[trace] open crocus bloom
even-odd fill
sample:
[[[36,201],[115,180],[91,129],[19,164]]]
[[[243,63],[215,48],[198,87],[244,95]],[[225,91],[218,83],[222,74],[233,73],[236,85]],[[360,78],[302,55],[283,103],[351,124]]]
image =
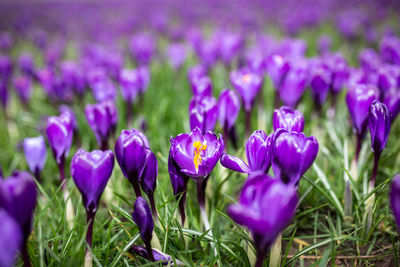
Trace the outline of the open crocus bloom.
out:
[[[181,134],[170,140],[171,144],[171,155],[173,159],[177,164],[183,173],[194,179],[207,177],[211,172],[219,160],[224,148],[224,143],[221,135],[219,136],[210,131],[203,135],[200,129],[196,127],[191,133],[187,133]]]
[[[263,81],[262,76],[254,72],[249,69],[239,69],[241,70],[231,72],[230,77],[231,82],[234,87],[239,93],[241,97],[244,104],[244,108],[246,112],[250,111],[253,105],[254,100],[256,96],[260,90],[262,86]]]

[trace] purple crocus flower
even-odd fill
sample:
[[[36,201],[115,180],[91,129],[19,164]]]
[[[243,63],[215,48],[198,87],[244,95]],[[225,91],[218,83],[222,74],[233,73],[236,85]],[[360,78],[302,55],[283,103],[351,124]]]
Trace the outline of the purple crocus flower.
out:
[[[392,124],[400,112],[400,90],[399,90],[396,88],[391,88],[385,95],[383,101],[383,102],[389,109],[391,118],[391,122]]]
[[[6,114],[6,109],[9,99],[8,84],[7,80],[1,80],[0,78],[0,102],[3,108],[3,110]]]
[[[276,176],[277,177],[287,184],[293,184],[297,186],[303,174],[307,171],[314,161],[318,153],[319,146],[317,140],[314,136],[308,137],[302,132],[289,132],[284,129],[280,129],[275,133],[274,142],[271,149],[272,155],[272,168]]]
[[[363,69],[368,72],[375,72],[377,69],[381,64],[381,60],[378,54],[374,50],[370,48],[366,48],[361,51],[359,56],[360,64]]]
[[[332,81],[331,88],[334,95],[336,95],[342,90],[348,79],[349,75],[349,70],[348,65],[346,60],[341,54],[337,53],[328,57],[328,62],[330,69],[332,73],[332,78],[331,76]]]
[[[203,97],[212,96],[212,84],[211,79],[207,76],[199,76],[201,77],[190,79],[192,91],[194,96]]]
[[[148,33],[143,32],[137,34],[131,39],[130,44],[130,51],[132,56],[136,61],[139,65],[148,65],[150,62],[156,49],[156,44],[154,39],[152,35]]]
[[[97,211],[100,198],[112,173],[114,165],[114,157],[112,151],[108,150],[105,151],[97,150],[90,152],[85,151],[84,149],[80,148],[75,154],[71,162],[71,175],[77,187],[82,194],[83,204],[88,214],[90,213],[94,216]]]
[[[262,87],[263,79],[261,75],[247,68],[243,68],[236,71],[232,71],[230,75],[230,79],[233,86],[238,92],[241,97],[243,103],[245,114],[246,130],[247,134],[250,134],[251,128],[251,112],[253,108],[255,98],[261,89]]]
[[[155,261],[151,246],[152,232],[153,234],[154,224],[150,209],[148,205],[146,200],[142,197],[138,196],[135,202],[134,207],[134,211],[132,217],[135,223],[138,227],[140,232],[140,236],[145,244],[148,255],[150,255],[150,260]]]
[[[390,113],[388,107],[384,104],[378,101],[379,100],[374,100],[369,108],[369,127],[371,135],[371,143],[372,149],[374,153],[381,153],[385,147],[387,142],[390,130]]]
[[[100,68],[98,68],[91,70],[88,74],[88,82],[89,86],[92,90],[93,95],[96,101],[99,102],[110,100],[114,100],[116,98],[117,94],[116,88],[111,80],[106,74],[105,70]]]
[[[397,81],[393,74],[393,73],[388,66],[383,66],[378,69],[377,86],[379,89],[381,93],[381,95],[383,95],[393,87],[396,87],[397,85]]]
[[[191,101],[189,105],[189,109],[190,125],[191,131],[197,127],[200,129],[203,134],[209,131],[213,131],[215,127],[217,121],[218,115],[218,107],[217,100],[213,97],[194,97]]]
[[[239,158],[223,153],[220,161],[223,166],[229,169],[240,172],[245,173],[268,173],[269,169],[271,165],[271,149],[273,136],[268,136],[263,130],[258,130],[253,133],[250,137],[246,143],[246,155],[248,164]]]
[[[240,110],[240,99],[236,92],[232,90],[226,89],[221,92],[219,97],[218,104],[218,119],[220,124],[223,128],[224,135],[225,141],[229,137],[235,149],[237,145],[237,140],[236,133],[234,125]]]
[[[236,56],[240,54],[241,50],[243,47],[244,41],[241,34],[236,33],[228,31],[220,31],[219,37],[220,39],[219,50],[218,50],[220,58],[225,65],[229,66],[232,62],[235,57]]]
[[[180,171],[180,167],[177,164],[172,157],[172,145],[169,152],[168,163],[168,169],[173,190],[174,194],[179,202],[179,206],[181,217],[181,221],[183,226],[186,218],[185,213],[186,193],[187,183],[189,179],[189,177]]]
[[[383,61],[392,64],[396,64],[396,65],[400,64],[400,40],[397,36],[389,35],[390,36],[385,36],[382,40],[380,46],[380,54]]]
[[[156,158],[153,152],[149,149],[147,149],[146,152],[146,161],[144,166],[142,172],[140,179],[140,184],[142,189],[148,196],[151,206],[152,212],[154,217],[157,218],[157,212],[154,198],[154,194],[157,184],[156,180],[158,173],[158,163]]]
[[[140,66],[138,69],[138,71],[141,83],[140,92],[142,94],[147,90],[150,80],[150,72],[148,67],[146,66]]]
[[[21,230],[18,224],[13,217],[8,214],[5,210],[0,208],[0,222],[1,220],[0,229],[0,251],[1,249],[0,258],[0,266],[5,267],[14,267],[14,260],[23,242]]]
[[[31,266],[27,249],[26,244],[32,228],[32,222],[37,200],[37,192],[36,185],[31,175],[27,172],[21,172],[15,171],[11,176],[4,180],[0,180],[0,208],[4,209],[18,224],[22,235],[21,253],[26,266]]]
[[[14,85],[17,93],[22,103],[26,104],[27,106],[31,98],[32,92],[32,87],[30,79],[26,76],[18,76],[14,81]]]
[[[264,258],[277,236],[290,222],[294,217],[298,202],[297,189],[291,185],[286,185],[279,180],[265,175],[256,175],[250,177],[246,181],[241,191],[238,205],[229,205],[227,213],[238,224],[246,226],[252,233],[257,253],[257,261],[255,266],[262,266]]]
[[[65,180],[64,166],[66,157],[72,144],[73,136],[73,122],[71,117],[66,113],[62,113],[60,116],[56,117],[57,116],[49,117],[47,121],[46,133],[50,147],[51,147],[53,154],[59,168],[61,183],[65,189],[64,179]]]
[[[258,74],[254,72],[249,69],[244,68],[239,70],[231,72],[230,77],[231,82],[234,87],[239,93],[242,99],[244,106],[245,112],[250,112],[253,106],[254,100],[256,96],[260,90],[262,86],[262,81],[263,83],[262,77]]]
[[[272,54],[268,59],[266,63],[266,68],[267,72],[273,83],[275,91],[279,91],[283,81],[290,68],[289,62],[286,59],[286,58],[278,54]]]
[[[398,231],[400,232],[400,174],[396,174],[392,179],[392,181],[390,193],[390,203],[391,207],[397,226]]]
[[[282,108],[276,109],[274,110],[273,119],[273,127],[274,131],[276,131],[280,128],[281,128],[285,129],[290,132],[294,131],[295,132],[302,132],[304,127],[304,117],[303,115],[300,111],[291,109],[291,108],[284,106],[280,107]]]
[[[35,176],[38,181],[40,181],[40,173],[44,166],[46,161],[47,153],[46,145],[43,136],[37,136],[39,137],[25,138],[23,144],[23,148],[26,160],[30,170]]]
[[[141,86],[142,86],[140,77],[139,72],[137,69],[123,69],[121,73],[119,82],[120,86],[121,94],[126,103],[133,103],[135,100],[140,91]]]
[[[77,187],[82,195],[83,204],[85,208],[87,215],[88,230],[87,233],[86,240],[89,246],[92,247],[92,236],[94,220],[98,207],[100,198],[112,173],[114,165],[114,157],[111,150],[103,151],[97,150],[90,152],[85,151],[84,149],[80,148],[73,157],[71,163],[71,175]],[[90,253],[88,249],[86,253]]]
[[[205,191],[209,175],[219,160],[224,149],[224,142],[221,135],[218,136],[214,133],[210,131],[202,135],[200,128],[196,128],[190,133],[180,134],[170,140],[171,144],[170,152],[172,160],[177,168],[177,170],[191,178],[196,182],[198,203],[199,204],[205,230],[211,229],[210,226],[205,208]]]
[[[95,134],[97,141],[102,150],[108,150],[108,139],[114,135],[116,128],[118,120],[118,114],[117,109],[113,101],[106,101],[92,105],[88,104],[85,108],[85,114],[88,122],[91,128]]]
[[[224,148],[224,143],[221,135],[218,136],[214,133],[210,131],[203,135],[199,128],[195,128],[188,135],[187,133],[181,134],[171,139],[171,149],[172,157],[179,167],[181,172],[196,180],[201,180],[206,178],[211,172],[218,162]]]
[[[115,145],[115,155],[118,163],[125,177],[129,180],[133,187],[137,196],[141,196],[140,185],[140,181],[144,166],[145,166],[147,159],[149,144],[146,137],[138,130],[134,129],[130,130],[122,130],[121,134],[118,139]]]
[[[386,145],[389,135],[391,123],[390,113],[388,107],[384,104],[378,101],[379,100],[374,100],[369,108],[369,119],[368,119],[371,138],[371,147],[374,154],[374,165],[370,182],[370,188],[373,189],[375,185],[375,181],[378,168],[379,160],[380,156]]]
[[[186,50],[184,45],[179,43],[173,43],[169,45],[166,50],[166,55],[168,59],[168,61],[171,67],[175,69],[179,69],[183,64],[186,58]]]
[[[67,156],[72,143],[73,133],[73,122],[71,117],[65,113],[62,113],[59,117],[54,116],[48,118],[47,123],[46,132],[50,147],[52,148],[53,154],[58,164],[60,164],[65,158]]]
[[[86,81],[81,68],[76,62],[70,61],[64,61],[60,66],[60,70],[62,79],[66,85],[79,95],[82,97],[86,89]]]
[[[311,68],[310,79],[311,94],[316,104],[318,109],[320,109],[323,103],[325,102],[331,87],[332,80],[331,79],[332,74],[331,73],[327,66],[325,66],[322,62],[318,62]]]
[[[378,89],[372,85],[359,84],[351,88],[347,93],[346,98],[346,102],[352,119],[353,127],[357,136],[356,161],[358,158],[359,152],[361,148],[361,142],[364,137],[366,128],[367,127],[369,106],[371,105],[374,100],[378,98]]]
[[[306,87],[307,75],[307,69],[308,65],[306,61],[303,59],[298,58],[298,59],[292,61],[290,64],[291,67],[286,76],[282,84],[280,92],[280,97],[284,105],[294,108],[302,96]]]

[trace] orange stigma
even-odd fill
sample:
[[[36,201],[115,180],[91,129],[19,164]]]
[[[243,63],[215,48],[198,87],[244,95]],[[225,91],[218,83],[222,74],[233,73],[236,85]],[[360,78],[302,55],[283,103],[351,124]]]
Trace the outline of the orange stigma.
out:
[[[249,74],[245,74],[242,79],[243,79],[244,82],[247,83],[250,81],[251,75]]]
[[[194,148],[195,146],[194,155],[194,164],[197,172],[202,159],[200,153],[202,152],[200,151],[205,151],[207,148],[207,142],[205,141],[204,140],[203,144],[199,141],[197,141],[193,143]]]

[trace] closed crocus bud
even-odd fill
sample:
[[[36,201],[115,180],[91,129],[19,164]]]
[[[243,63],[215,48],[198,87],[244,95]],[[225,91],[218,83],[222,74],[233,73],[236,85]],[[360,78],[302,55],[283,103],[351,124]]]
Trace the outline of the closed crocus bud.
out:
[[[390,113],[388,107],[384,104],[376,100],[369,106],[369,126],[371,137],[371,145],[373,152],[379,154],[382,152],[386,145],[389,135],[391,123],[390,120]]]
[[[153,219],[151,213],[151,212],[146,200],[142,197],[138,196],[135,202],[134,207],[134,211],[132,215],[133,220],[138,227],[140,232],[140,235],[142,239],[146,245],[150,243],[152,238],[152,235],[154,227]]]
[[[148,195],[151,206],[152,212],[154,217],[157,218],[157,212],[154,197],[154,192],[156,188],[157,184],[156,180],[158,173],[158,163],[156,158],[153,152],[149,149],[147,149],[146,152],[146,162],[141,174],[140,181],[141,187],[144,192]]]
[[[156,48],[156,44],[154,39],[152,35],[148,33],[143,32],[136,35],[131,39],[130,44],[130,51],[132,56],[136,61],[139,65],[145,65],[149,64],[155,52]]]
[[[274,110],[273,119],[273,127],[274,131],[276,131],[280,128],[286,129],[287,131],[292,132],[292,131],[297,132],[302,132],[304,127],[304,117],[302,113],[300,111],[291,109],[291,108],[284,106],[282,107]]]
[[[386,93],[384,97],[383,102],[388,108],[390,112],[391,118],[391,122],[392,124],[400,112],[400,90],[399,90],[396,88],[392,88]]]
[[[184,62],[186,58],[186,52],[185,47],[183,44],[177,43],[173,43],[169,45],[166,50],[166,53],[168,60],[169,63],[172,68],[177,69],[181,67]]]
[[[272,147],[272,168],[276,176],[282,180],[285,184],[292,184],[297,186],[303,174],[307,171],[314,161],[318,153],[319,146],[317,140],[314,136],[308,137],[303,133],[289,132],[284,129],[280,129],[275,133],[274,140]]]
[[[373,72],[377,70],[377,69],[381,64],[381,60],[379,56],[375,51],[374,49],[370,48],[366,48],[361,51],[359,57],[361,67],[368,72]]]
[[[249,69],[244,68],[239,70],[231,72],[230,76],[230,80],[235,89],[237,90],[241,97],[243,102],[245,111],[250,112],[253,106],[255,97],[261,89],[263,80],[261,75],[252,71]]]
[[[287,60],[282,56],[278,54],[273,55],[268,58],[266,65],[267,72],[273,83],[275,91],[279,91],[279,90],[286,75],[289,70],[290,66]]]
[[[321,63],[317,63],[316,66],[312,67],[312,69],[310,75],[310,81],[311,93],[314,100],[317,105],[317,107],[319,107],[325,102],[329,92],[332,83],[331,76],[332,75],[329,69]]]
[[[223,126],[224,130],[228,131],[230,129],[234,126],[236,120],[240,110],[240,100],[237,94],[232,90],[226,89],[221,92],[221,93],[219,97],[218,104],[218,115],[219,123]]]
[[[60,66],[60,70],[62,79],[72,90],[81,96],[84,94],[86,87],[86,81],[84,76],[82,73],[83,71],[80,65],[79,66],[76,62],[70,61],[64,61]]]
[[[390,193],[390,203],[391,207],[399,233],[400,231],[400,175],[396,174],[392,179],[392,181]]]
[[[74,132],[78,131],[78,124],[76,116],[74,110],[67,105],[63,105],[59,106],[59,111],[62,116],[64,116],[68,117],[72,124],[72,125]]]
[[[23,235],[23,242],[25,243],[31,231],[33,217],[37,199],[37,194],[36,185],[31,175],[27,172],[20,172],[16,171],[9,177],[4,180],[0,180],[0,208],[3,208],[8,214],[12,216],[19,225]]]
[[[149,149],[147,149],[146,152],[146,162],[143,170],[142,173],[140,181],[141,183],[141,187],[146,194],[149,195],[153,194],[155,190],[157,185],[156,180],[158,173],[158,163],[156,158],[153,152]]]
[[[57,117],[55,116],[49,117],[47,121],[46,132],[49,144],[53,152],[54,157],[59,165],[62,164],[68,154],[70,148],[72,143],[73,135],[73,123],[72,119],[68,115],[64,113]]]
[[[45,164],[47,155],[46,145],[43,136],[37,136],[39,137],[25,138],[23,144],[23,148],[26,160],[28,165],[31,172],[34,173],[35,177],[39,180],[39,174],[40,172],[43,168]]]
[[[196,97],[191,100],[189,105],[189,109],[190,125],[191,130],[195,129],[196,127],[200,128],[200,129],[203,134],[209,131],[213,131],[215,127],[217,121],[218,115],[218,107],[217,100],[213,97]]]
[[[97,211],[100,198],[112,173],[114,165],[114,157],[112,151],[109,150],[105,151],[95,150],[91,152],[88,152],[81,148],[76,153],[72,159],[71,164],[71,175],[82,196],[84,206],[87,212],[93,214]]]
[[[191,80],[190,79],[193,95],[196,96],[201,97],[212,96],[212,86],[211,79],[207,76],[200,76],[202,77],[195,78]]]
[[[181,172],[179,167],[175,161],[173,160],[171,151],[173,146],[172,144],[169,152],[168,163],[168,170],[170,177],[171,183],[175,197],[179,200],[179,206],[181,217],[181,221],[183,226],[184,225],[185,219],[185,213],[186,193],[187,183],[189,179],[189,177]]]
[[[117,109],[113,101],[106,101],[92,105],[88,104],[85,109],[86,118],[91,128],[95,134],[98,143],[102,150],[108,150],[108,138],[113,136],[115,132],[118,119]]]
[[[224,143],[221,136],[218,136],[214,133],[210,131],[203,135],[199,128],[195,128],[191,133],[187,134],[188,133],[181,134],[171,139],[171,152],[173,160],[176,162],[181,172],[187,175],[195,180],[200,179],[200,180],[206,178],[211,172],[220,159],[224,147]]]
[[[146,163],[147,152],[146,151],[149,146],[147,139],[141,132],[135,129],[130,130],[122,130],[121,134],[118,139],[115,145],[115,155],[119,165],[124,175],[130,182],[134,188],[136,195],[140,197],[141,193],[139,183],[141,176],[142,171]]]
[[[31,98],[32,93],[32,89],[31,82],[29,78],[25,76],[18,76],[14,81],[14,85],[19,97],[22,102],[26,105],[28,104]]]
[[[294,108],[302,96],[306,87],[307,75],[307,71],[308,63],[303,59],[299,58],[291,62],[290,65],[291,67],[286,76],[282,84],[280,92],[280,97],[284,105]]]
[[[123,69],[121,73],[119,81],[121,94],[124,100],[128,103],[133,103],[136,99],[136,98],[140,91],[141,85],[141,81],[139,72],[135,69]]]
[[[346,97],[346,101],[352,120],[355,131],[357,135],[362,136],[364,135],[367,124],[368,118],[368,114],[369,108],[373,101],[378,98],[378,91],[375,86],[369,85],[359,84],[350,89],[347,93]]]
[[[248,165],[241,159],[224,153],[221,158],[221,164],[225,167],[232,170],[244,173],[268,173],[269,169],[271,165],[271,149],[273,136],[268,136],[263,130],[258,130],[253,133],[248,140],[246,144],[246,154]]]
[[[317,43],[319,53],[323,55],[323,54],[327,54],[330,53],[332,44],[332,40],[330,36],[326,35],[322,35],[318,40],[318,45]]]
[[[266,175],[256,175],[248,178],[241,191],[238,204],[228,206],[228,215],[238,224],[246,226],[252,234],[257,253],[257,261],[256,266],[262,266],[263,259],[280,232],[287,226],[294,217],[298,202],[297,189],[291,185],[286,185],[279,180]]]
[[[0,208],[0,222],[1,220],[0,229],[0,247],[1,251],[0,256],[0,266],[5,267],[14,267],[14,260],[22,244],[22,235],[21,230],[18,224],[13,217],[8,214],[5,210]]]

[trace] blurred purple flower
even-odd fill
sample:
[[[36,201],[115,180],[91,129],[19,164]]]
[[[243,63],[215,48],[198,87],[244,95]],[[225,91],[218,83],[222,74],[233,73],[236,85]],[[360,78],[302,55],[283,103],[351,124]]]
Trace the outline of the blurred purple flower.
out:
[[[189,105],[190,129],[193,130],[198,127],[204,135],[207,131],[213,131],[215,127],[218,117],[218,107],[217,100],[213,97],[193,97]]]
[[[281,128],[285,129],[289,132],[302,132],[304,127],[304,117],[302,113],[300,111],[291,109],[291,108],[284,106],[283,106],[278,109],[275,109],[273,115],[273,127],[274,131],[276,131]]]

